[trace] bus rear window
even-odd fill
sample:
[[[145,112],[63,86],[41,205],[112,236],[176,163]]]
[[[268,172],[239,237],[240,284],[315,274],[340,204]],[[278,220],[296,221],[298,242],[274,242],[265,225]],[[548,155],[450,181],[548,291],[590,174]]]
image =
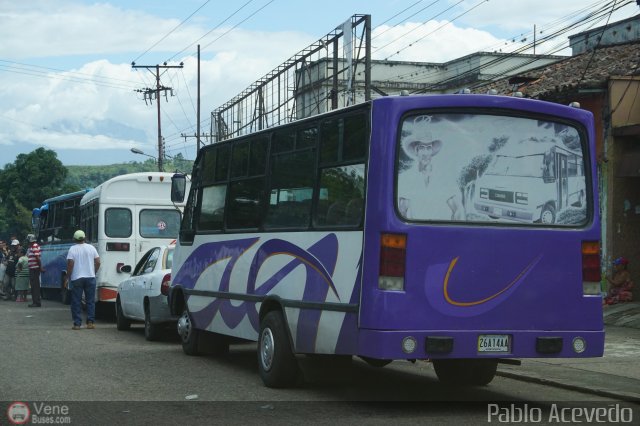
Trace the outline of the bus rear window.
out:
[[[140,235],[145,238],[177,238],[180,225],[180,211],[173,209],[145,209],[140,212]]]
[[[132,218],[131,211],[126,208],[110,208],[105,211],[105,233],[107,237],[116,238],[127,238],[131,236],[132,232]]]
[[[522,117],[463,113],[437,113],[406,116],[401,124],[396,200],[396,206],[403,219],[418,221],[449,221],[577,226],[586,224],[588,215],[584,147],[579,130],[567,124]]]

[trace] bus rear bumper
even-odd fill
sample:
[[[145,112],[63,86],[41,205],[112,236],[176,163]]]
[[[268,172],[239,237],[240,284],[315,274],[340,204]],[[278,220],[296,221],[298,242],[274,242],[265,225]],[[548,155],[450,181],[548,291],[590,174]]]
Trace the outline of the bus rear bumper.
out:
[[[108,302],[115,303],[117,296],[117,287],[105,286],[100,286],[100,284],[97,288],[97,301],[102,302]]]
[[[506,330],[458,331],[386,331],[384,330],[359,330],[358,355],[381,359],[424,359],[457,358],[567,358],[602,357],[604,350],[604,330],[538,331]],[[490,341],[498,342],[500,347],[486,347]]]

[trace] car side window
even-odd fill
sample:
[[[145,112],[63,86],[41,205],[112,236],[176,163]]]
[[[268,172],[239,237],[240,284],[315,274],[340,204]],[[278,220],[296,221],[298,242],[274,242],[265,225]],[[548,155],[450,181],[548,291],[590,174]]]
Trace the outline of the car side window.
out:
[[[154,248],[151,252],[147,261],[144,267],[143,268],[143,273],[145,274],[149,273],[153,271],[157,262],[159,258],[160,250],[159,248]]]
[[[152,252],[152,250],[145,253],[145,254],[136,265],[132,274],[132,276],[135,276],[140,275],[143,270],[143,268]]]

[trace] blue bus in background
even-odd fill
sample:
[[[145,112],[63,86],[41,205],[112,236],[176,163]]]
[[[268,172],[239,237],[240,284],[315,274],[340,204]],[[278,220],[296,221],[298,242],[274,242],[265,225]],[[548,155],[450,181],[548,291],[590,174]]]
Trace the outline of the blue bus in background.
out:
[[[82,197],[92,189],[85,189],[77,192],[64,194],[45,200],[40,208],[35,208],[32,213],[32,224],[38,243],[41,247],[41,259],[45,272],[41,274],[41,289],[43,297],[50,299],[59,297],[62,302],[68,304],[69,300],[67,291],[63,288],[62,284],[66,275],[66,259],[68,251],[73,243],[73,234],[80,226],[80,202]]]

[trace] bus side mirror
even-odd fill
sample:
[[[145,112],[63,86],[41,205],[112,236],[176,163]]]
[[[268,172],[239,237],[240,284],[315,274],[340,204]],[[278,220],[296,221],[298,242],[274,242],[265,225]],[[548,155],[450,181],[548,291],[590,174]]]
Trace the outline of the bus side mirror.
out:
[[[171,177],[172,182],[171,191],[171,201],[174,203],[181,203],[184,201],[186,188],[186,175],[180,173],[176,173]]]

